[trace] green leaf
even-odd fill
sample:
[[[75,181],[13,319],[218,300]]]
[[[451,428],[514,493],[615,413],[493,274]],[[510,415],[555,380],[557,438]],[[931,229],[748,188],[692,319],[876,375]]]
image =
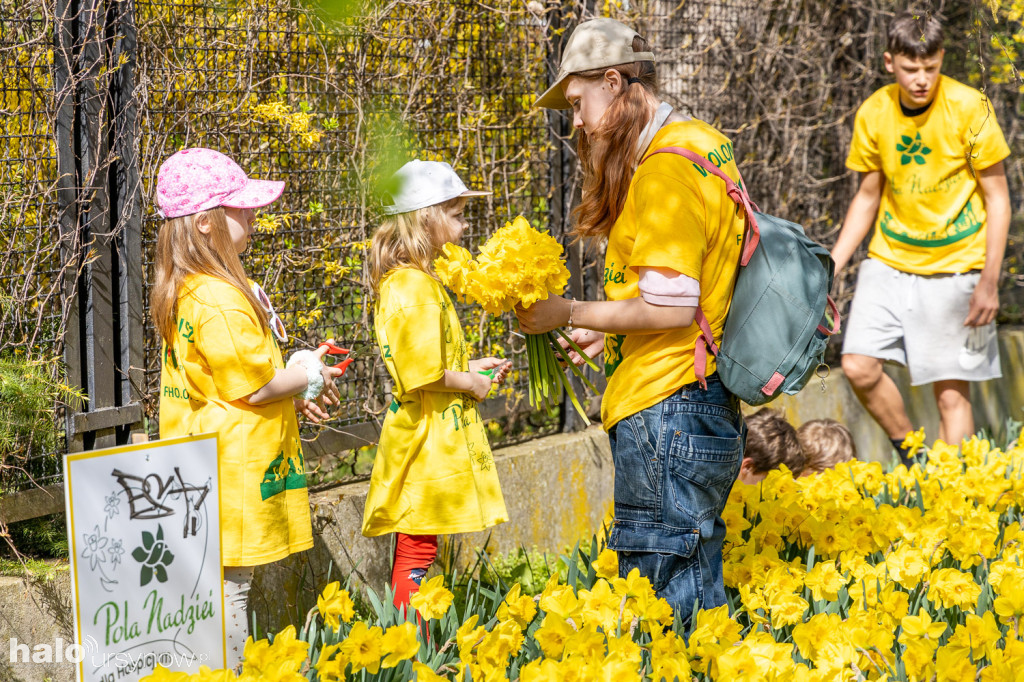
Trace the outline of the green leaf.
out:
[[[898,151],[902,152],[907,150],[907,146],[897,143],[896,147],[897,151]]]
[[[926,154],[924,155],[930,154],[932,150],[929,147],[925,146],[920,150],[921,155],[922,154]]]
[[[909,163],[911,161],[911,157],[907,154],[903,154],[902,156],[901,154],[901,165],[905,165]]]
[[[152,571],[151,567],[145,565],[141,568],[140,575],[140,586],[145,586],[151,581],[152,577]]]
[[[906,135],[901,135],[901,140],[902,140],[904,144],[908,146],[912,144],[914,140],[910,137]]]
[[[147,531],[143,531],[142,535],[143,541],[143,545],[147,550],[151,548],[154,542],[154,538],[152,534]]]
[[[162,560],[163,565],[169,565],[174,561],[174,556],[170,550],[166,550],[163,555]]]
[[[138,562],[143,563],[148,556],[148,552],[142,547],[136,547],[132,553],[132,557]]]
[[[924,157],[920,155],[916,155],[915,154],[914,159],[918,164],[923,165],[927,162],[926,161]]]
[[[165,567],[159,564],[155,566],[155,571],[157,579],[159,582],[163,583],[167,581],[167,573]]]

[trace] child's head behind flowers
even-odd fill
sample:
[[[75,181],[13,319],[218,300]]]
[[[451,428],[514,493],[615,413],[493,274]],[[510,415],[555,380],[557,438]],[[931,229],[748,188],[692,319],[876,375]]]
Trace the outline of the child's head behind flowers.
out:
[[[796,431],[806,460],[804,475],[819,473],[840,463],[850,461],[856,458],[856,447],[849,429],[842,424],[832,419],[820,419],[806,422]]]
[[[765,408],[745,417],[748,430],[743,458],[739,475],[739,481],[750,484],[759,483],[771,471],[785,465],[794,476],[798,476],[804,468],[804,458],[796,430],[779,411],[769,408]]]

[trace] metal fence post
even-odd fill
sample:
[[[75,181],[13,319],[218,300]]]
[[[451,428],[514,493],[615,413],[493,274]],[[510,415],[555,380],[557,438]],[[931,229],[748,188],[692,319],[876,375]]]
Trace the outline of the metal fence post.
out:
[[[59,179],[58,204],[62,249],[65,302],[65,355],[70,383],[79,385],[90,398],[83,411],[66,415],[68,448],[71,452],[128,443],[132,426],[141,422],[142,312],[141,202],[137,162],[138,124],[134,96],[134,68],[135,46],[134,3],[99,0],[57,0],[55,75],[57,159]],[[128,61],[119,64],[122,53]]]

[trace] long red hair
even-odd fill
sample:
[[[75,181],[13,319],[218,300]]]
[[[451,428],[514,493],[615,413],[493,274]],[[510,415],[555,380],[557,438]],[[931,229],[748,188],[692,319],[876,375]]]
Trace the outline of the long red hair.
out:
[[[644,61],[610,67],[622,74],[624,86],[605,112],[600,125],[589,135],[580,129],[577,150],[583,174],[582,200],[574,211],[575,221],[575,234],[580,237],[606,238],[622,210],[634,170],[635,147],[644,128],[652,117],[652,103],[657,99],[658,87],[654,62]],[[608,69],[596,69],[572,75],[587,80],[602,79]],[[634,36],[632,48],[635,52],[650,51],[648,42],[640,36]],[[629,79],[638,79],[639,83],[629,83]]]

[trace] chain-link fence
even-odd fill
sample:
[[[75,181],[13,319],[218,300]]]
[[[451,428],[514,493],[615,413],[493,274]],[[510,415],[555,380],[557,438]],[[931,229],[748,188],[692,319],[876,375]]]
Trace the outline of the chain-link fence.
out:
[[[121,413],[135,405],[144,431],[156,435],[160,347],[144,304],[150,286],[157,217],[150,201],[156,169],[165,157],[185,146],[209,146],[231,155],[252,175],[286,180],[286,195],[259,218],[259,232],[244,260],[248,273],[270,293],[291,337],[285,353],[333,337],[348,345],[369,343],[372,306],[363,270],[365,247],[379,216],[375,181],[412,156],[450,161],[470,186],[491,189],[494,196],[469,202],[470,246],[518,213],[564,237],[577,188],[571,126],[564,114],[532,111],[533,97],[550,83],[567,32],[580,18],[607,13],[635,26],[655,44],[664,99],[722,128],[732,138],[745,179],[762,208],[804,223],[814,237],[830,245],[857,183],[843,165],[857,105],[888,78],[881,68],[885,26],[894,8],[881,0],[839,5],[823,2],[731,0],[495,3],[404,0],[370,3],[352,17],[329,16],[296,0],[0,0],[0,99],[5,117],[0,150],[0,297],[0,354],[69,361],[68,383],[82,386],[93,400],[82,419],[65,421],[74,448],[125,441],[138,417]],[[951,43],[947,72],[986,90],[1015,152],[1007,167],[1013,190],[1022,188],[1024,97],[1012,66],[1021,22],[1003,11],[997,25],[987,3],[950,3],[945,10]],[[388,388],[386,374],[372,351],[353,364],[343,380],[343,405],[328,427],[309,433],[311,459],[333,478],[365,474],[369,459],[357,449],[373,440]],[[525,403],[525,359],[509,319],[492,319],[469,307],[462,309],[467,338],[477,353],[505,353],[515,360],[516,378],[493,406],[495,445],[559,428],[558,415],[531,413]],[[113,292],[110,302],[76,288],[96,272]],[[585,273],[601,256],[573,247],[571,265]],[[109,350],[112,379],[92,379],[88,369]],[[577,279],[576,295],[597,296],[599,278]],[[131,267],[140,267],[137,297],[130,291]],[[1012,237],[1008,271],[1020,260]],[[60,479],[52,465],[43,474]]]

